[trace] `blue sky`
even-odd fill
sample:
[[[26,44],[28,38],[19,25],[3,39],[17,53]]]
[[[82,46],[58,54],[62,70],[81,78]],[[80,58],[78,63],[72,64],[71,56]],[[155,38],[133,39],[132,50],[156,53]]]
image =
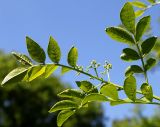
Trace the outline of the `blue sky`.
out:
[[[121,61],[119,57],[123,48],[127,46],[116,42],[112,40],[106,35],[105,30],[106,26],[115,26],[120,24],[119,12],[126,0],[84,0],[44,0],[16,0],[12,1],[8,0],[1,0],[0,9],[0,49],[1,49],[8,53],[12,51],[16,51],[27,54],[27,51],[25,43],[25,35],[29,36],[39,43],[45,50],[47,47],[49,36],[52,35],[58,42],[61,47],[62,52],[63,56],[61,61],[66,64],[66,56],[68,51],[73,44],[78,48],[79,52],[79,64],[84,66],[89,65],[90,61],[94,59],[101,63],[107,60],[112,63],[113,67],[111,71],[111,81],[118,84],[123,84],[124,76],[124,70],[130,64]],[[105,111],[106,116],[108,116],[112,119],[116,118],[117,119],[132,115],[131,112],[132,105],[127,105],[112,107],[105,103],[104,105]],[[69,73],[61,78],[64,82],[71,83],[74,88],[76,86],[74,82],[76,80],[84,79],[84,76],[77,77],[74,73]],[[160,73],[157,70],[154,74],[149,74],[151,80],[150,81],[157,94],[159,93],[157,86],[160,81],[159,77]],[[152,25],[156,24],[158,15],[160,12],[158,6],[151,9],[145,13],[145,15],[150,14],[152,15]],[[145,114],[150,115],[154,106],[146,106]],[[153,26],[153,31],[156,35],[160,35],[160,31],[156,28],[160,28],[157,24]],[[139,83],[142,83],[142,78],[140,78]],[[50,62],[49,60],[46,61]],[[87,77],[85,79],[89,78]]]

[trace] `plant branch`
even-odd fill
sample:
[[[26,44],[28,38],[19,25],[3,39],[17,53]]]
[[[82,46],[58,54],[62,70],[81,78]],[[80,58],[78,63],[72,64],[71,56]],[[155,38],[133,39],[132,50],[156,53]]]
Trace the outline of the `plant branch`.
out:
[[[81,70],[79,70],[75,68],[68,66],[57,63],[53,64],[55,65],[67,68],[73,70],[77,72],[79,72],[92,78],[102,82],[105,83],[110,83],[107,81],[105,81],[101,78],[94,76],[93,75],[88,73]],[[111,83],[119,89],[124,90],[123,86],[121,86],[113,83]],[[159,101],[160,101],[160,97],[158,96],[153,95],[153,98]],[[143,93],[139,90],[137,90],[136,93],[141,94]],[[148,103],[147,102],[147,104],[148,104]]]

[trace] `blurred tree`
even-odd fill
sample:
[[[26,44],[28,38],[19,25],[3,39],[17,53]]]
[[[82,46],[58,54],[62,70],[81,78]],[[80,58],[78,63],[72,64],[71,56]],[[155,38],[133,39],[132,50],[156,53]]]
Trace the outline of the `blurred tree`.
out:
[[[56,115],[58,115],[53,113],[49,115],[48,111],[54,103],[56,103],[60,99],[56,96],[56,94],[66,88],[62,84],[58,78],[52,76],[46,80],[42,79],[38,79],[34,81],[29,84],[25,83],[22,83],[10,84],[3,87],[0,87],[0,127],[46,127],[44,126],[51,127],[56,127]],[[101,105],[97,104],[92,104],[91,108],[89,109],[84,110],[84,112],[80,112],[71,117],[70,120],[65,123],[63,127],[104,127],[103,120],[103,114]],[[11,56],[7,55],[2,52],[0,52],[0,83],[6,74],[17,66],[16,60]]]
[[[145,106],[135,106],[134,109],[134,116],[130,118],[126,118],[121,120],[114,120],[112,125],[114,126],[112,127],[160,127],[160,108],[156,108],[155,111],[154,115],[150,117],[146,117],[142,115],[143,113],[142,114],[144,107]]]

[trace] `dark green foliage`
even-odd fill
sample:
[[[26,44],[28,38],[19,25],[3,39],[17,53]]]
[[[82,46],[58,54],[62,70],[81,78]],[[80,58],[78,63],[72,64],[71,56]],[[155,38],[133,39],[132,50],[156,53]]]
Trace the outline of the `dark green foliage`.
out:
[[[140,57],[136,51],[130,48],[125,48],[125,50],[124,48],[120,57],[122,60],[128,61],[132,61],[140,59]]]
[[[136,65],[132,65],[130,66],[126,69],[125,74],[126,77],[132,75],[136,73],[143,73],[144,72],[142,68],[140,66]]]

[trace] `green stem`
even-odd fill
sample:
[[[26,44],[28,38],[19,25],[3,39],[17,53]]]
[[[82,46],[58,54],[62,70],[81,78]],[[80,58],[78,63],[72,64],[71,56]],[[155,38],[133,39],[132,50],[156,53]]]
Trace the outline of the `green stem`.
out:
[[[93,78],[104,83],[110,83],[108,81],[104,81],[103,79],[92,75],[88,73],[77,69],[72,67],[60,64],[56,63],[55,64],[55,65],[67,68],[81,73],[88,76]],[[122,90],[125,90],[122,88],[124,87],[113,83],[112,82],[113,85]],[[153,98],[160,101],[160,97],[153,95]],[[142,92],[138,90],[137,89],[136,93],[141,94],[142,94]]]
[[[97,78],[98,76],[99,78],[97,70],[95,67],[94,70],[96,74]]]
[[[150,8],[159,4],[160,4],[160,0],[159,2],[154,3],[148,6],[144,9],[145,11]]]
[[[148,79],[147,72],[145,68],[143,57],[142,53],[139,47],[138,43],[135,42],[136,46],[138,50],[139,55],[141,60],[143,69],[146,82],[148,83]]]

